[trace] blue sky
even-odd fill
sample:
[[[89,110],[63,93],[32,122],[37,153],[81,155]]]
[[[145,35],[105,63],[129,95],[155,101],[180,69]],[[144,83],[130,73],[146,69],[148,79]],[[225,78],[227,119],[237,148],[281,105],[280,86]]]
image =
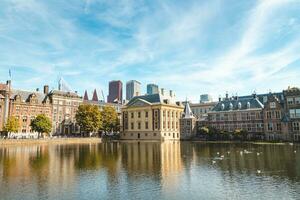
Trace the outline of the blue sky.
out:
[[[0,0],[0,81],[3,82],[8,79],[8,69],[11,68],[14,87],[29,90],[49,84],[51,88],[57,88],[58,77],[62,76],[73,89],[83,93],[85,89],[92,92],[94,88],[103,89],[106,96],[109,81],[119,79],[125,82],[132,79],[139,80],[145,93],[147,83],[155,83],[162,87],[174,90],[179,100],[187,98],[193,101],[199,101],[199,95],[203,93],[211,93],[215,99],[227,91],[231,94],[247,95],[253,92],[262,93],[272,91],[281,91],[289,86],[300,86],[300,0],[267,0],[263,1],[247,0],[217,0],[203,1],[187,0],[183,1],[153,0],[144,1],[136,0],[87,0],[83,1],[75,0],[70,1],[56,0]]]

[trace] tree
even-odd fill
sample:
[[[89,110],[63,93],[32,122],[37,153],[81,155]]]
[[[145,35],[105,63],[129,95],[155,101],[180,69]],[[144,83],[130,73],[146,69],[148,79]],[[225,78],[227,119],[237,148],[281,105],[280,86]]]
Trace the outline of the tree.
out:
[[[103,125],[102,129],[106,132],[118,131],[119,129],[119,122],[118,115],[115,109],[116,108],[114,108],[110,106],[104,106],[102,112],[101,110],[102,122]]]
[[[76,115],[75,114],[76,121],[80,127],[81,131],[84,133],[89,133],[96,132],[100,129],[102,125],[101,120],[101,114],[99,109],[98,106],[94,105],[80,105],[78,108]]]
[[[12,116],[13,117],[9,117],[4,127],[4,131],[8,133],[14,132],[18,132],[19,126],[19,121],[16,117]]]
[[[38,136],[39,136],[43,134],[49,135],[52,129],[52,124],[50,119],[44,114],[38,114],[35,119],[32,120],[30,125],[33,131],[34,131],[38,132]]]

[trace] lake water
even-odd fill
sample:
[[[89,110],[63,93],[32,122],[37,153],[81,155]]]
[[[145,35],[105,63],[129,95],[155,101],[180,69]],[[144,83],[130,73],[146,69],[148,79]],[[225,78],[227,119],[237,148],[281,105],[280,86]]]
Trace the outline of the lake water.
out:
[[[0,199],[85,199],[89,200],[94,199],[183,199],[187,200],[200,199],[300,199],[300,146],[295,145],[251,144],[212,144],[181,142],[166,142],[162,143],[148,142],[105,142],[96,144],[52,145],[39,145],[8,147],[0,147]]]

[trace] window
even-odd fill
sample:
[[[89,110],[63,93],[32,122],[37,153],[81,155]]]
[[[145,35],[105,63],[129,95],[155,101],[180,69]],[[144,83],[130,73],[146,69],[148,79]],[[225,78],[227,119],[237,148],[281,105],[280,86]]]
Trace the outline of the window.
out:
[[[131,118],[134,118],[134,113],[132,112],[131,114]]]
[[[276,111],[276,118],[279,119],[281,118],[280,113],[279,111]]]
[[[141,118],[141,112],[138,112],[138,118]]]
[[[146,138],[148,134],[146,132],[145,134]]]
[[[267,114],[267,119],[271,119],[271,112],[268,111]]]
[[[277,123],[277,131],[281,131],[281,123]]]
[[[153,133],[153,136],[156,136],[156,133]]]
[[[300,109],[291,109],[289,111],[291,119],[292,118],[300,118]]]
[[[296,104],[300,104],[300,97],[295,97],[295,102]]]
[[[134,129],[134,123],[131,123],[131,129]]]
[[[27,122],[27,116],[23,116],[22,120],[23,118],[23,122]]]
[[[272,123],[268,123],[268,128],[267,126],[268,131],[272,131],[273,129],[273,124]]]
[[[148,129],[148,122],[145,122],[145,129]]]
[[[138,129],[141,129],[141,124],[142,123],[138,122]]]
[[[290,105],[294,103],[293,98],[287,98],[287,103]]]
[[[276,108],[276,103],[274,102],[270,102],[270,108]]]
[[[148,111],[145,112],[145,117],[148,118]]]
[[[300,130],[299,127],[299,122],[293,122],[293,130],[295,131],[299,131]]]

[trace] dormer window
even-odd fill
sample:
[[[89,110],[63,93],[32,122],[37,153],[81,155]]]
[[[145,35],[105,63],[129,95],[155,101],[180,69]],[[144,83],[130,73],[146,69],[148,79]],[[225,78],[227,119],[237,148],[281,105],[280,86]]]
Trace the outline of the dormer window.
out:
[[[247,102],[247,109],[250,109],[251,105],[250,106],[250,102]]]
[[[229,105],[230,110],[234,109],[233,108],[233,104],[231,102]]]
[[[224,110],[225,108],[225,106],[223,102],[221,105],[221,110]]]
[[[240,101],[238,104],[238,109],[241,109],[242,106]]]
[[[270,102],[270,108],[276,108],[276,103],[274,102]]]

